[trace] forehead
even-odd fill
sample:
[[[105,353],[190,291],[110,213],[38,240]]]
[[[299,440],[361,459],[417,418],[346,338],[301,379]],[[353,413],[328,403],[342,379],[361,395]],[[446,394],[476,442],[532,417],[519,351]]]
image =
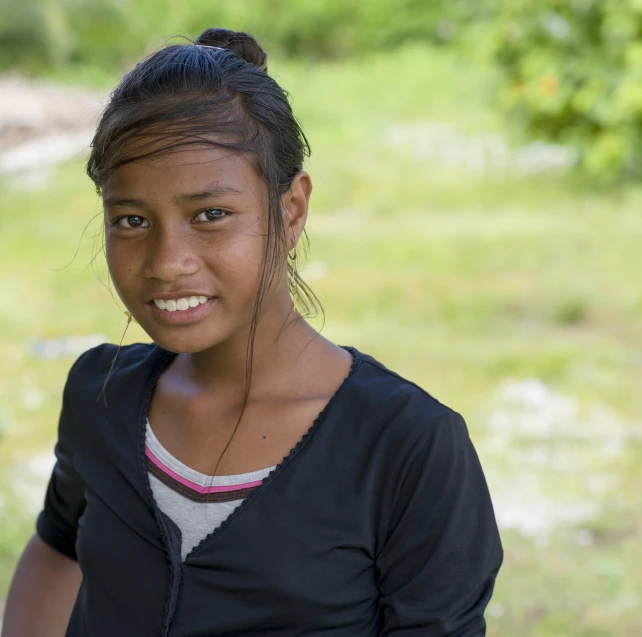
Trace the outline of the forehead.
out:
[[[125,164],[116,169],[105,182],[102,189],[104,197],[114,196],[117,192],[121,197],[125,192],[132,196],[160,198],[171,197],[184,192],[190,192],[212,184],[236,190],[242,193],[257,195],[262,194],[268,187],[254,164],[247,155],[231,150],[211,145],[199,146],[188,146]]]

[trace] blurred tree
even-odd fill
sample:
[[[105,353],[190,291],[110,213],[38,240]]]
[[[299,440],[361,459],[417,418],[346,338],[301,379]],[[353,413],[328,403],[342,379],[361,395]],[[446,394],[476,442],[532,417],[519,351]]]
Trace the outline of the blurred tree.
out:
[[[501,103],[529,135],[573,145],[580,153],[581,169],[592,177],[607,181],[639,175],[642,162],[642,0],[500,0],[498,15],[492,26],[494,56],[503,73],[503,85],[499,95]]]
[[[251,31],[269,50],[304,57],[342,57],[369,51],[391,48],[411,40],[438,43],[457,42],[466,24],[472,24],[488,13],[497,0],[371,0],[367,3],[346,2],[342,0],[212,0],[184,0],[180,2],[169,0],[32,0],[28,3],[17,0],[0,0],[0,68],[18,67],[28,72],[39,72],[46,68],[67,63],[98,65],[109,68],[118,68],[161,45],[165,37],[177,34],[195,36],[210,25]]]
[[[0,66],[4,68],[18,66],[36,71],[42,70],[48,66],[56,65],[66,62],[74,45],[74,37],[67,18],[67,11],[61,0],[33,0],[27,3],[16,0],[4,0],[0,4]]]

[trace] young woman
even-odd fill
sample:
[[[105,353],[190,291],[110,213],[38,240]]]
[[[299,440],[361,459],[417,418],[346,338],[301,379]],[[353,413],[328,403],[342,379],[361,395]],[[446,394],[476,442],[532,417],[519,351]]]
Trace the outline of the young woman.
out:
[[[282,89],[267,73],[266,55],[250,35],[211,28],[190,44],[166,46],[136,66],[113,92],[93,140],[88,172],[103,199],[108,267],[121,301],[154,342],[121,347],[106,345],[85,352],[72,366],[64,391],[54,469],[37,526],[16,570],[6,609],[4,637],[210,637],[216,635],[477,637],[485,633],[484,612],[504,557],[485,479],[462,416],[355,347],[334,345],[304,320],[316,298],[296,274],[296,247],[304,231],[312,184],[302,166],[309,149]]]

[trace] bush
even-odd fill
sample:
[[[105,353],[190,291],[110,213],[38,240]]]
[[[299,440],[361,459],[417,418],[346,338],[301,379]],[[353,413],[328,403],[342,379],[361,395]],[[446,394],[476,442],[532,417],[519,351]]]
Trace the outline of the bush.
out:
[[[580,168],[592,177],[606,181],[638,175],[642,165],[642,0],[499,0],[498,15],[492,26],[492,50],[504,77],[498,100],[530,136],[561,142],[579,150]]]
[[[347,2],[343,0],[167,0],[32,0],[26,4],[23,0],[3,0],[0,4],[0,68],[16,67],[33,72],[65,64],[98,65],[105,69],[121,70],[143,54],[159,47],[167,36],[181,34],[194,37],[207,27],[218,26],[252,32],[270,52],[313,58],[328,57],[337,58],[394,47],[413,40],[440,44],[456,41],[462,32],[462,27],[478,20],[495,0],[370,0],[366,2]]]

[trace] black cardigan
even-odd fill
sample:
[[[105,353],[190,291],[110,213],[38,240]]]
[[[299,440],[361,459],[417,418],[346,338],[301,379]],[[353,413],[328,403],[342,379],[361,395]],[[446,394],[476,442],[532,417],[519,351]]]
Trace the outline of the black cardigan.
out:
[[[485,634],[484,614],[504,555],[486,482],[462,417],[370,356],[346,346],[353,357],[351,372],[301,441],[244,502],[182,562],[179,529],[154,503],[145,461],[145,419],[157,379],[174,355],[154,344],[137,344],[121,348],[106,390],[107,407],[98,396],[117,348],[106,344],[85,352],[72,366],[64,391],[54,469],[36,528],[41,538],[59,552],[78,560],[84,577],[66,636],[85,637],[338,636],[477,637]]]

